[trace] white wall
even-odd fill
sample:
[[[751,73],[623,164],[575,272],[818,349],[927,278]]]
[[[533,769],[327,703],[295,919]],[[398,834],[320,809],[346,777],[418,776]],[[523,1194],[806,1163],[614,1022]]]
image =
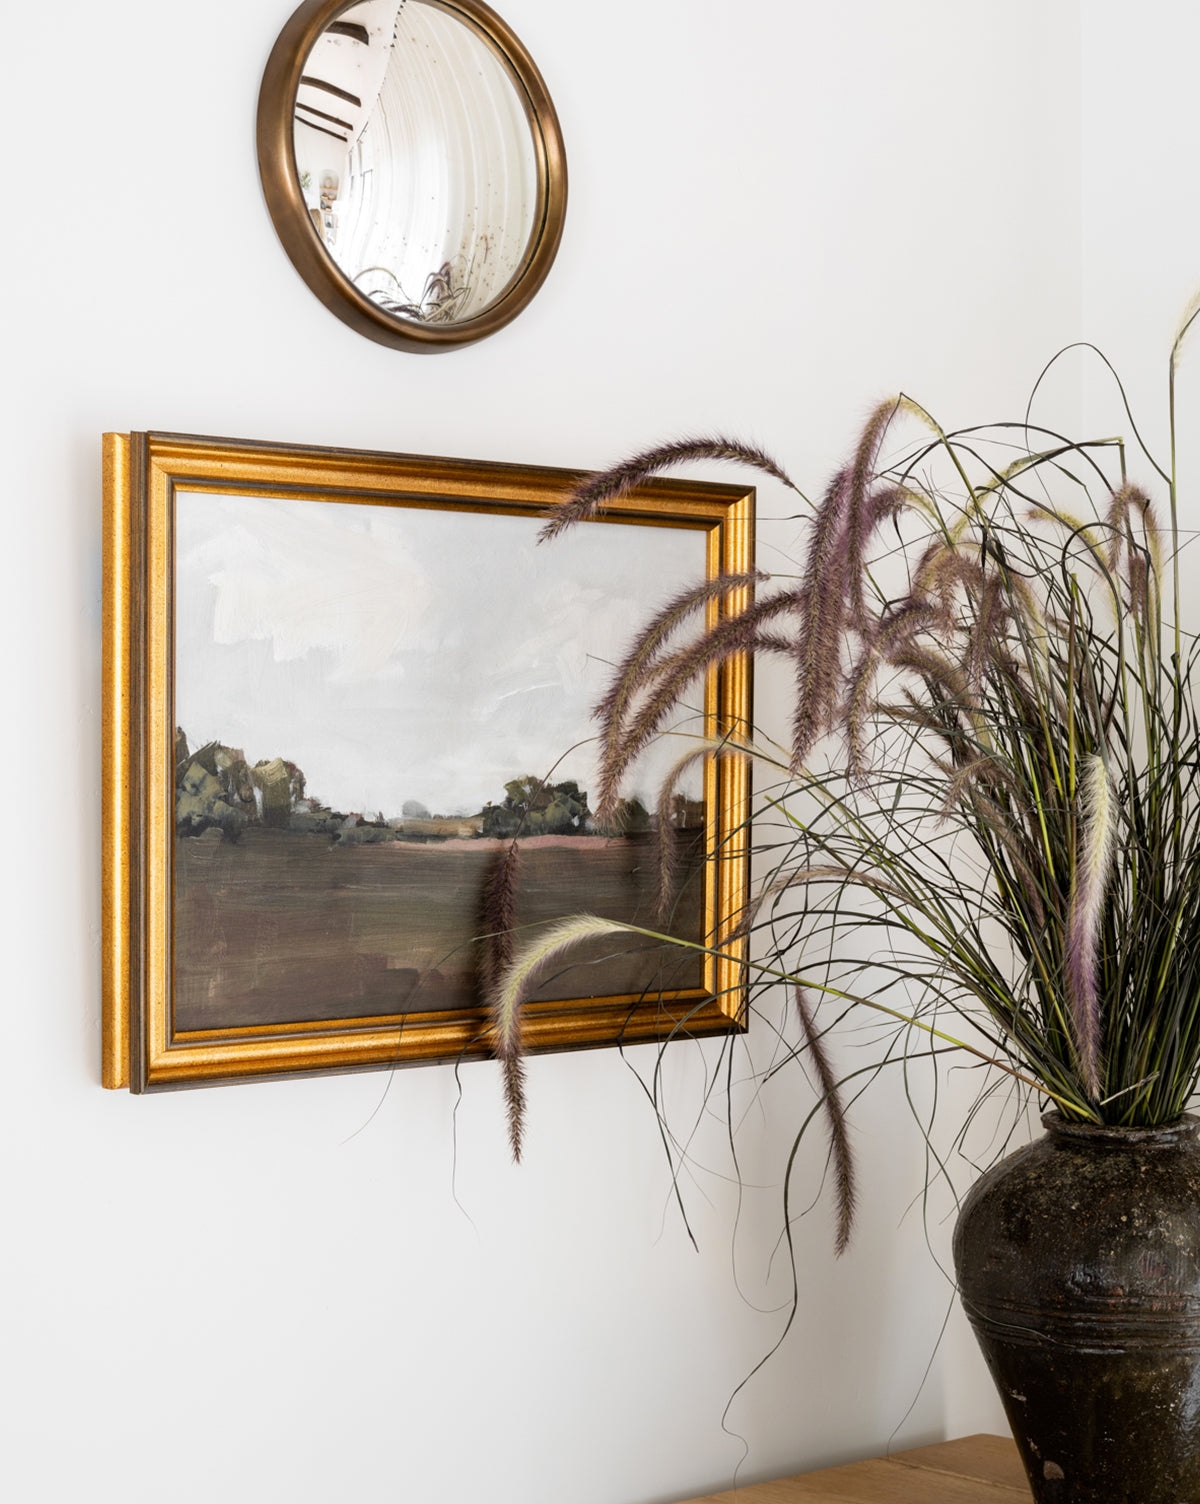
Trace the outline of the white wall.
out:
[[[6,1049],[0,1116],[5,1230],[0,1242],[0,1479],[23,1501],[375,1501],[651,1504],[787,1472],[1003,1423],[979,1362],[957,1321],[922,1382],[950,1296],[914,1207],[924,1162],[895,1083],[855,1111],[865,1203],[855,1249],[835,1265],[824,1208],[799,1225],[799,1314],[779,1353],[724,1406],[780,1333],[787,1271],[764,1278],[779,1227],[779,1159],[809,1098],[797,1078],[742,1125],[745,1180],[764,1179],[736,1231],[718,1124],[701,1128],[687,1197],[700,1251],[683,1234],[642,1090],[615,1051],[544,1059],[531,1066],[528,1163],[508,1165],[493,1067],[444,1068],[133,1098],[98,1087],[99,434],[145,428],[569,465],[601,464],[646,441],[716,426],[764,442],[810,485],[821,484],[875,399],[902,384],[951,424],[1018,412],[1044,356],[1082,333],[1079,6],[1075,0],[853,0],[840,4],[648,0],[602,7],[505,0],[503,11],[540,63],[561,114],[573,179],[565,240],[548,284],[521,320],[481,347],[430,359],[373,346],[335,321],[300,283],[274,237],[257,183],[252,130],[259,73],[292,0],[209,0],[202,6],[70,0],[6,15],[9,141],[5,259],[6,642]],[[1103,139],[1129,134],[1131,160],[1173,151],[1189,91],[1150,86],[1156,124],[1130,110]],[[676,1050],[667,1077],[685,1121],[714,1050]],[[1141,296],[1134,242],[1106,259],[1096,296]],[[1140,227],[1186,282],[1192,251],[1161,218]],[[801,1181],[815,1192],[822,1154],[814,1138]],[[1147,59],[1186,53],[1151,33]],[[949,1226],[933,1216],[930,1241],[944,1259]],[[789,511],[785,498],[763,488],[765,518]],[[1073,420],[1078,384],[1055,399]],[[1165,27],[1181,5],[1149,6]],[[1088,193],[1104,174],[1088,155]]]
[[[1200,40],[1200,12],[1175,0],[1154,0],[1138,9],[1136,25],[1131,25],[1127,9],[1111,0],[1086,0],[1083,33],[1084,328],[1117,369],[1126,388],[1136,422],[1156,460],[1168,467],[1168,357],[1182,314],[1200,287],[1200,192],[1193,166],[1200,151],[1200,120],[1195,109],[1194,61]],[[1194,326],[1180,369],[1177,390],[1181,527],[1190,535],[1200,524],[1200,503],[1194,497],[1200,474],[1200,448],[1195,439],[1200,418],[1200,326]],[[1113,382],[1097,361],[1080,355],[1077,367],[1085,379],[1088,430],[1097,435],[1130,432]],[[1131,452],[1130,471],[1166,503],[1164,491],[1145,460]],[[1184,554],[1185,573],[1194,577],[1197,566]]]

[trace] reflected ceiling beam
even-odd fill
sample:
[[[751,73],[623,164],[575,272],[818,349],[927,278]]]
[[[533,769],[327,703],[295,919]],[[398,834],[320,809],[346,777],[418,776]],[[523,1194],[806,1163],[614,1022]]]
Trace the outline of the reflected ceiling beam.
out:
[[[328,82],[308,75],[301,75],[300,84],[316,88],[331,94],[358,108],[362,108],[362,100],[354,94]]]
[[[333,115],[329,114],[303,102],[298,100],[297,108],[328,122],[343,128],[348,131],[353,130],[353,124]]]
[[[369,33],[365,27],[356,23],[341,21],[335,21],[326,28],[326,32],[349,37],[365,45],[369,45]]]

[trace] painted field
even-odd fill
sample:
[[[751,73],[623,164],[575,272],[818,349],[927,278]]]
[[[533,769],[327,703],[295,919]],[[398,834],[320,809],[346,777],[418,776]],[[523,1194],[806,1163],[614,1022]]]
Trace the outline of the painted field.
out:
[[[175,848],[174,1022],[177,1031],[468,1009],[476,1006],[474,936],[480,933],[479,894],[504,844],[487,840],[340,846],[321,835],[257,827],[245,830],[236,842],[216,836],[177,838]],[[548,838],[523,842],[518,921],[528,925],[581,910],[654,927],[652,849],[648,839]],[[537,996],[566,1000],[700,985],[700,962],[683,951],[649,946],[640,953],[600,942],[548,980]],[[689,939],[702,939],[698,836],[683,837],[683,894],[670,932]]]

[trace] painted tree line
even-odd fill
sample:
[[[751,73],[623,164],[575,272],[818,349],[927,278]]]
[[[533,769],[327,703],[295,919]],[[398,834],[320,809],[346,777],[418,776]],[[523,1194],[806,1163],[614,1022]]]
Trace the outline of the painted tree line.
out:
[[[406,839],[435,839],[466,835],[495,839],[604,834],[642,835],[651,829],[651,814],[637,797],[621,800],[613,822],[600,830],[590,809],[587,794],[574,779],[553,783],[530,774],[508,781],[502,801],[487,804],[476,816],[434,816],[414,801],[406,801],[402,817],[391,821],[380,812],[373,820],[355,812],[336,812],[306,794],[305,775],[293,761],[278,757],[249,764],[241,750],[213,741],[191,751],[184,731],[177,728],[175,747],[175,819],[177,835],[198,837],[211,829],[234,841],[246,827],[256,826],[332,836],[343,844]],[[672,802],[672,823],[679,829],[694,829],[703,823],[703,803],[677,794]]]

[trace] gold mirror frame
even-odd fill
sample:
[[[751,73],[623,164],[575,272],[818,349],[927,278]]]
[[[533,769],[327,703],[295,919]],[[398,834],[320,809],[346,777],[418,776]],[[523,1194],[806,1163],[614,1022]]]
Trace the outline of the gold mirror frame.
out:
[[[414,353],[434,353],[476,342],[502,329],[524,309],[542,285],[556,256],[564,225],[567,195],[566,159],[559,122],[545,82],[527,50],[502,18],[481,0],[420,0],[424,4],[448,13],[479,36],[503,62],[525,107],[536,160],[537,186],[533,229],[520,267],[501,296],[476,317],[443,324],[428,324],[391,316],[361,292],[339,268],[315,232],[301,191],[294,147],[293,119],[301,76],[310,51],[321,34],[357,0],[304,0],[282,30],[268,60],[259,96],[257,142],[260,175],[271,219],[287,254],[307,285],[330,311],[356,331],[380,343]]]

